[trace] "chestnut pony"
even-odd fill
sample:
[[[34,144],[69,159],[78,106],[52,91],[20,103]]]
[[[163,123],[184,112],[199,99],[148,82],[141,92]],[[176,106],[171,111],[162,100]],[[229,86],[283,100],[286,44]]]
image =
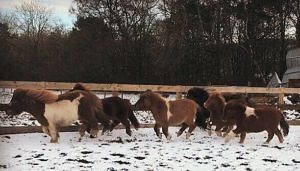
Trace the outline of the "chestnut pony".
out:
[[[140,95],[140,99],[136,102],[135,107],[139,109],[149,110],[151,111],[156,122],[154,128],[156,134],[160,139],[162,136],[160,133],[161,126],[163,133],[168,140],[170,140],[171,136],[168,131],[168,126],[173,126],[182,125],[180,130],[178,131],[177,136],[180,136],[187,127],[190,127],[186,135],[187,140],[190,137],[191,133],[195,128],[196,126],[194,122],[195,117],[198,110],[198,105],[193,101],[189,99],[182,99],[178,100],[170,101],[162,97],[160,94],[152,92],[150,89]]]
[[[120,123],[124,125],[126,129],[126,133],[130,136],[132,135],[132,131],[130,129],[130,121],[137,131],[138,127],[139,129],[139,123],[135,116],[131,107],[130,101],[127,99],[123,99],[119,97],[115,96],[106,98],[102,99],[98,99],[102,105],[103,110],[107,118],[111,121],[114,121],[110,124],[109,128],[111,132],[114,128],[116,126]],[[82,90],[92,93],[94,93],[81,84],[77,83],[70,92],[77,90]],[[80,130],[85,133],[85,130],[90,131],[90,127],[86,126],[87,125],[82,125]],[[104,128],[103,131],[104,132],[108,129]],[[101,120],[98,121],[101,122]]]
[[[209,124],[209,126],[215,125],[216,127],[215,131],[218,136],[222,136],[221,128],[225,128],[226,132],[225,134],[226,134],[233,128],[234,122],[229,122],[231,121],[224,122],[222,118],[223,118],[223,112],[227,101],[231,101],[230,100],[250,106],[256,105],[254,103],[245,96],[241,94],[232,94],[228,93],[223,95],[219,92],[215,92],[209,95],[209,97],[204,104],[204,107],[208,109],[210,113]],[[209,130],[207,134],[211,135],[211,130]]]
[[[59,138],[58,129],[61,126],[67,126],[73,123],[78,120],[82,122],[89,124],[91,128],[91,136],[96,137],[99,130],[98,125],[98,120],[105,119],[104,111],[103,113],[102,109],[102,105],[95,95],[92,94],[85,91],[78,90],[72,92],[68,92],[58,96],[51,92],[46,90],[42,90],[22,89],[19,88],[14,91],[13,96],[10,102],[6,111],[8,115],[17,115],[23,112],[29,113],[35,117],[42,126],[42,131],[47,134],[51,137],[50,143],[54,143],[58,142],[58,136]]]
[[[278,128],[278,124],[282,129],[283,135],[287,137],[289,130],[289,126],[285,119],[283,114],[277,109],[273,107],[255,108],[248,107],[242,103],[238,103],[235,101],[229,101],[226,105],[224,111],[224,115],[223,119],[227,121],[231,120],[236,123],[236,129],[232,131],[226,136],[225,141],[226,143],[231,139],[234,134],[241,134],[240,139],[240,143],[244,142],[247,132],[260,132],[266,130],[268,133],[268,137],[265,143],[269,143],[272,139],[275,133],[276,134],[281,144],[283,142],[283,138],[282,134]]]

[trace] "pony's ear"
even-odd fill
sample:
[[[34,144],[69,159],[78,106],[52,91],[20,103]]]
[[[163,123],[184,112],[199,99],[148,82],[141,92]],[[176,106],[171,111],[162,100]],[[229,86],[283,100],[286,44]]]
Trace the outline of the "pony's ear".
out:
[[[76,83],[72,90],[87,90],[87,88],[81,84],[80,83]]]
[[[152,90],[148,89],[143,93],[145,96],[149,96],[152,92]]]

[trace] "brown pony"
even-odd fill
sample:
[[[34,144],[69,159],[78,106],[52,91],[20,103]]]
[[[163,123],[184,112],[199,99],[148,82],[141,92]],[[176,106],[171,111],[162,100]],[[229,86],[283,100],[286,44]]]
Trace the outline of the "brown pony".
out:
[[[223,119],[227,121],[231,120],[236,123],[236,129],[230,132],[225,138],[225,142],[227,142],[231,139],[234,134],[241,134],[240,139],[240,143],[243,143],[247,132],[260,132],[266,130],[268,133],[268,137],[265,143],[269,143],[272,139],[275,133],[276,134],[281,144],[283,141],[283,137],[278,127],[279,124],[282,129],[284,136],[287,136],[289,131],[289,126],[285,119],[283,114],[277,109],[273,107],[259,108],[251,108],[241,103],[238,103],[234,101],[230,101],[225,105],[224,115]]]
[[[225,122],[222,120],[223,116],[223,112],[225,107],[226,102],[231,101],[229,100],[234,101],[238,103],[241,103],[250,106],[256,105],[246,97],[241,94],[229,94],[229,93],[222,95],[222,94],[218,92],[213,92],[209,97],[204,104],[204,107],[208,109],[210,113],[209,124],[208,124],[210,128],[213,125],[217,126],[216,127],[215,131],[218,136],[222,136],[221,128],[225,128],[226,132],[225,134],[227,134],[233,127],[235,123],[233,122],[228,122],[230,121]],[[207,134],[211,135],[211,130],[209,130]]]
[[[208,109],[210,113],[209,124],[210,128],[213,125],[217,126],[216,127],[215,131],[218,136],[222,136],[221,129],[225,126],[230,124],[223,122],[222,118],[223,116],[223,111],[226,102],[224,98],[219,92],[216,92],[211,94],[204,104],[204,107]],[[209,129],[208,134],[211,135],[211,130],[210,131]]]
[[[102,104],[103,110],[108,119],[113,121],[110,125],[110,131],[112,131],[116,125],[117,126],[120,122],[125,126],[126,130],[126,133],[131,137],[132,133],[130,129],[130,122],[132,123],[136,130],[139,128],[139,123],[135,116],[131,107],[130,101],[127,99],[123,99],[119,97],[115,96],[106,98],[100,100],[101,104]],[[81,84],[77,83],[70,92],[73,91],[77,90],[81,90],[86,91],[92,93],[90,90]],[[88,126],[85,128],[84,126],[86,125],[82,125],[81,130],[84,132],[86,130],[89,132],[90,128]],[[101,120],[98,121],[101,122]]]
[[[38,121],[42,125],[42,129],[44,133],[48,134],[51,138],[50,142],[54,143],[58,142],[59,135],[57,129],[61,126],[66,126],[74,123],[77,119],[88,124],[91,126],[91,136],[96,137],[99,130],[97,121],[102,118],[105,119],[105,115],[103,115],[102,106],[100,102],[96,96],[85,91],[76,90],[76,91],[66,93],[58,96],[49,91],[45,90],[20,89],[16,89],[6,111],[8,115],[16,115],[21,113],[24,111],[29,113],[33,115]]]
[[[162,135],[160,133],[160,129],[162,126],[162,130],[166,138],[169,140],[172,138],[168,131],[168,126],[173,126],[182,125],[181,129],[178,131],[177,136],[180,136],[187,127],[189,127],[188,133],[186,135],[187,140],[190,137],[191,133],[195,128],[196,126],[194,122],[198,108],[198,105],[193,101],[189,99],[185,99],[170,101],[162,97],[160,94],[152,92],[151,90],[148,90],[140,95],[140,99],[136,102],[135,107],[139,109],[143,109],[151,111],[156,122],[154,129],[158,137],[162,139]]]

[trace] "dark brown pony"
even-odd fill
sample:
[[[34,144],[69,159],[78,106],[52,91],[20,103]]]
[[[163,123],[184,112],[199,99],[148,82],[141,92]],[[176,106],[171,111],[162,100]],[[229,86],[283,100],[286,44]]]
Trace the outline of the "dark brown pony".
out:
[[[227,134],[233,127],[234,123],[229,121],[225,122],[222,120],[223,116],[223,112],[225,107],[226,102],[231,100],[240,103],[251,106],[255,105],[253,104],[255,103],[251,101],[246,97],[240,94],[232,94],[228,93],[223,95],[222,94],[218,92],[213,92],[215,93],[212,93],[204,104],[204,107],[208,109],[210,113],[209,124],[209,128],[213,125],[217,126],[216,127],[215,131],[218,136],[222,136],[221,128],[225,128],[226,132],[225,134]],[[210,136],[211,134],[211,130],[209,130],[208,132]]]
[[[161,138],[160,129],[162,126],[162,130],[166,138],[169,140],[172,138],[168,131],[168,126],[173,126],[182,125],[181,129],[178,131],[177,136],[180,136],[187,127],[189,127],[188,133],[186,135],[187,140],[190,137],[191,133],[195,128],[196,126],[194,122],[198,108],[198,105],[193,101],[188,99],[184,99],[172,101],[170,101],[162,97],[160,94],[152,92],[150,89],[140,95],[140,99],[136,102],[135,107],[139,109],[143,109],[151,111],[156,122],[154,129],[158,137]]]
[[[130,121],[137,130],[139,127],[139,123],[135,116],[131,107],[130,101],[127,99],[123,99],[119,97],[115,96],[112,97],[105,98],[100,100],[103,107],[103,110],[106,115],[108,119],[113,121],[110,125],[110,131],[112,131],[116,125],[117,126],[120,122],[124,125],[126,129],[126,133],[131,137],[132,133],[130,129]],[[79,83],[75,85],[71,91],[80,90],[91,92],[90,90],[81,84],[80,85]],[[82,130],[86,129],[89,133],[89,127],[85,128],[83,126]]]
[[[283,137],[278,127],[279,124],[282,129],[284,136],[287,136],[289,131],[289,126],[285,119],[283,114],[277,109],[273,107],[261,108],[251,108],[241,103],[237,103],[236,101],[230,101],[225,105],[224,115],[223,119],[227,121],[232,121],[236,123],[236,129],[230,132],[226,137],[225,142],[227,142],[231,139],[234,134],[241,134],[240,139],[240,143],[243,143],[247,132],[260,132],[266,130],[268,133],[268,137],[265,143],[269,143],[272,139],[275,133],[276,134],[281,144],[283,141]]]
[[[105,117],[102,110],[102,105],[95,95],[92,94],[85,91],[77,90],[72,92],[68,92],[58,96],[49,91],[45,90],[20,89],[16,89],[6,111],[8,115],[17,115],[23,112],[27,112],[33,115],[38,121],[42,125],[42,129],[44,133],[48,134],[51,138],[50,142],[53,143],[59,142],[58,141],[59,134],[57,129],[61,126],[65,126],[70,125],[77,120],[87,123],[91,128],[91,136],[96,137],[99,130],[98,125],[98,120]]]

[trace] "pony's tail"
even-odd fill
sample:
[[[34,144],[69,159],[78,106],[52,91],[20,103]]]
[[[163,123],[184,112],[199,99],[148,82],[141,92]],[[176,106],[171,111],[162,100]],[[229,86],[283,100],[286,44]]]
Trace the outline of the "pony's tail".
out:
[[[130,108],[128,113],[128,117],[131,122],[135,128],[136,129],[137,129],[141,126],[140,125],[137,119],[134,114],[132,109]]]
[[[282,117],[280,121],[280,126],[282,130],[284,136],[287,136],[289,132],[289,126],[285,118],[284,119],[284,115],[282,113]]]
[[[209,117],[209,111],[205,108],[204,107],[200,107],[198,106],[196,115],[195,124],[201,128],[206,129],[207,127],[207,125],[206,121]]]

